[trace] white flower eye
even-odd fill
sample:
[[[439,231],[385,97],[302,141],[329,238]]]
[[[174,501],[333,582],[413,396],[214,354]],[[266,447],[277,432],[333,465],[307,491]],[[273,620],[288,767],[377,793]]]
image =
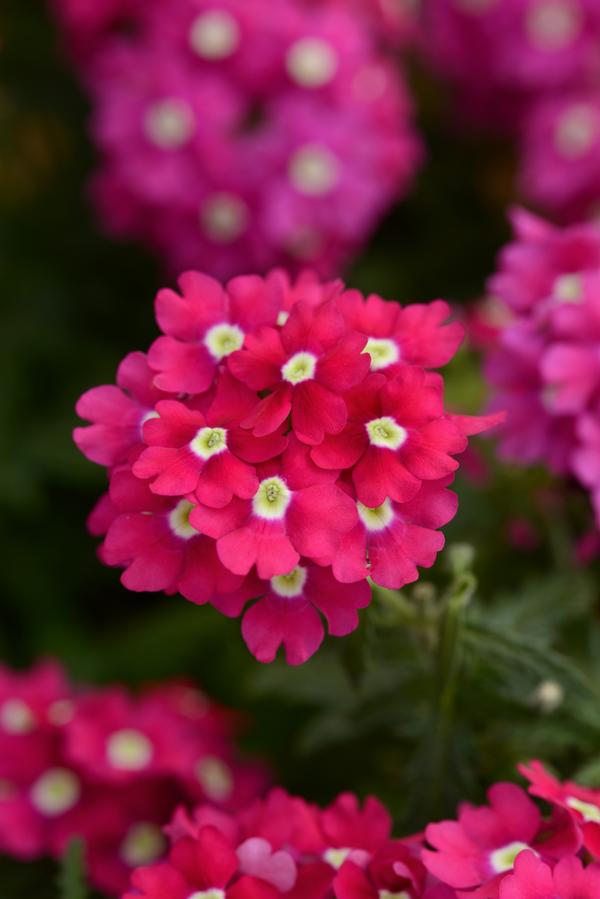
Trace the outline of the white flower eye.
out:
[[[225,245],[231,243],[241,236],[247,229],[249,218],[248,208],[241,198],[231,193],[224,192],[214,194],[206,199],[200,210],[200,223],[205,234],[216,243]]]
[[[278,520],[284,517],[292,497],[291,492],[285,483],[280,477],[275,476],[263,480],[260,484],[258,489],[253,499],[253,511],[256,516],[269,520]]]
[[[114,733],[108,738],[106,750],[109,761],[115,768],[126,771],[139,771],[147,767],[152,758],[154,750],[152,743],[142,732],[127,728]]]
[[[298,149],[289,162],[289,177],[294,187],[301,193],[308,196],[321,196],[330,192],[337,184],[339,180],[339,164],[337,158],[325,147],[314,144],[308,144]]]
[[[46,771],[33,785],[31,791],[31,802],[38,811],[48,817],[56,817],[68,811],[75,806],[81,796],[81,785],[78,777],[71,771],[61,768],[56,768]]]
[[[174,98],[159,101],[151,105],[146,112],[144,119],[144,131],[149,140],[160,149],[176,149],[187,143],[194,131],[195,124],[193,112],[187,103],[181,100]]]
[[[172,532],[181,539],[188,540],[200,533],[190,524],[189,519],[190,514],[194,507],[192,503],[186,500],[181,500],[169,514],[169,526]]]
[[[225,800],[231,796],[234,785],[233,777],[229,766],[223,761],[217,757],[213,756],[206,756],[199,761],[196,766],[196,775],[198,780],[208,797],[215,801],[221,801]]]
[[[211,61],[223,60],[233,55],[239,46],[240,40],[240,30],[236,19],[229,13],[223,10],[215,10],[203,13],[194,20],[189,33],[189,43],[192,49],[200,58]]]
[[[271,589],[279,596],[285,598],[294,598],[302,594],[307,579],[308,573],[307,569],[302,566],[296,566],[289,574],[271,577]]]
[[[282,366],[281,371],[283,379],[294,385],[314,378],[317,363],[317,359],[312,353],[306,352],[299,352],[293,356]]]
[[[516,858],[522,851],[531,849],[525,842],[515,841],[492,852],[490,856],[490,865],[495,873],[499,874],[513,869]]]
[[[286,65],[288,73],[292,79],[298,86],[306,88],[319,88],[324,86],[332,80],[338,68],[339,62],[335,49],[326,41],[319,38],[309,37],[296,41],[290,48],[287,54]]]
[[[391,416],[385,416],[380,418],[371,420],[365,426],[370,443],[379,448],[386,448],[392,450],[397,450],[402,446],[408,437],[408,432],[401,426]]]

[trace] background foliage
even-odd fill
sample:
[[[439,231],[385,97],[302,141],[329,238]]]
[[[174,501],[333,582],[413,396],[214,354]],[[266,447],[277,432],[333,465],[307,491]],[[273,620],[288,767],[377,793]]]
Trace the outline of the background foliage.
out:
[[[540,754],[566,772],[600,784],[600,631],[597,618],[597,572],[573,564],[572,540],[586,528],[586,501],[575,494],[555,496],[544,473],[509,470],[489,460],[491,475],[484,483],[460,479],[460,515],[447,531],[450,549],[420,584],[399,596],[380,591],[357,633],[343,641],[331,641],[300,672],[278,664],[262,669],[244,649],[237,624],[177,598],[137,596],[122,589],[116,573],[100,565],[83,522],[103,486],[103,474],[79,455],[70,441],[75,398],[88,386],[111,381],[118,361],[129,349],[146,347],[154,335],[151,300],[162,280],[157,264],[137,247],[112,244],[98,231],[85,200],[85,181],[93,163],[85,127],[87,111],[42,3],[6,0],[0,15],[0,261],[3,347],[0,356],[0,534],[3,560],[0,569],[0,658],[13,665],[26,665],[41,654],[58,655],[77,679],[99,682],[122,680],[132,684],[187,673],[217,698],[248,712],[247,748],[269,758],[284,786],[323,801],[342,789],[376,792],[391,806],[404,830],[416,829],[426,818],[451,812],[458,797],[480,798],[490,780],[514,776],[515,761]],[[458,303],[478,296],[508,233],[504,211],[513,198],[511,150],[456,131],[445,92],[414,64],[412,77],[430,156],[411,198],[386,221],[348,279],[355,286],[406,302],[443,296]],[[50,864],[21,866],[7,860],[0,862],[0,892],[8,897],[57,895],[58,876]],[[476,410],[485,397],[476,358],[465,350],[449,370],[449,396],[457,408]],[[505,537],[510,520],[529,518],[539,538],[536,548],[518,552]],[[64,897],[82,899],[75,848],[62,877]],[[560,688],[555,709],[540,686],[549,680]]]

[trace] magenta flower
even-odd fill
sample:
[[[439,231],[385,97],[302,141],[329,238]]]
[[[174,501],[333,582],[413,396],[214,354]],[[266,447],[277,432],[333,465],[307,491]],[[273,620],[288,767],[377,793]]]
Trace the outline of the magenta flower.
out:
[[[600,95],[596,90],[590,91],[583,89],[557,94],[539,102],[531,111],[524,126],[521,147],[520,185],[525,194],[531,201],[569,221],[576,221],[593,216],[597,211],[600,194],[600,164],[598,160],[600,145]]]
[[[434,850],[425,849],[422,854],[423,861],[428,870],[442,882],[459,889],[473,889],[485,886],[486,891],[480,895],[497,896],[501,881],[513,868],[516,859],[526,850],[533,850],[546,859],[554,860],[577,852],[581,844],[581,837],[570,816],[557,811],[550,835],[546,831],[546,826],[537,807],[521,788],[507,783],[493,785],[488,794],[489,806],[475,807],[465,803],[460,808],[457,821],[445,821],[427,826],[425,833],[427,842]]]
[[[350,860],[345,861],[334,881],[333,888],[336,899],[378,899],[382,896],[400,896],[414,899],[454,899],[455,895],[450,889],[442,885],[428,886],[426,882],[427,871],[419,859],[403,841],[395,840],[386,843],[379,849],[365,868]]]
[[[500,271],[490,279],[489,290],[511,310],[498,329],[495,342],[486,349],[485,373],[495,390],[493,406],[507,409],[507,419],[501,435],[500,450],[503,456],[525,464],[543,461],[554,472],[564,475],[575,475],[591,493],[598,521],[600,472],[597,462],[600,433],[598,418],[600,391],[600,230],[594,225],[573,226],[560,230],[523,211],[512,215],[517,239],[500,254]]]
[[[281,430],[262,439],[252,435],[238,425],[240,417],[245,417],[256,405],[255,394],[224,374],[219,381],[218,395],[205,414],[197,412],[176,401],[159,402],[156,407],[157,417],[147,423],[144,434],[148,447],[134,464],[132,471],[138,478],[151,479],[150,488],[155,494],[171,496],[193,494],[198,501],[215,507],[225,506],[236,496],[242,499],[252,499],[258,488],[258,481],[254,466],[281,454],[287,446],[287,438],[281,434]]]
[[[136,698],[122,688],[74,689],[56,663],[43,662],[23,675],[0,669],[0,850],[17,858],[61,857],[75,835],[86,843],[86,867],[95,886],[116,896],[126,887],[132,869],[162,857],[167,847],[161,829],[179,802],[209,801],[222,808],[235,809],[246,805],[264,790],[267,775],[261,766],[240,762],[234,747],[235,723],[228,712],[218,707],[190,683],[165,684],[146,690]]]
[[[303,664],[321,645],[324,635],[324,628],[319,612],[325,617],[331,636],[345,636],[358,627],[357,610],[366,607],[371,601],[371,591],[362,572],[359,583],[346,586],[338,581],[330,568],[301,561],[289,573],[273,577],[268,581],[246,588],[261,598],[243,615],[242,634],[251,653],[261,662],[272,662],[280,646],[285,648],[287,663],[291,665]],[[223,610],[217,599],[214,604]]]
[[[313,310],[310,305],[300,302],[295,305],[281,331],[261,331],[247,339],[244,349],[233,355],[229,361],[229,367],[235,376],[256,391],[271,390],[269,394],[241,424],[245,427],[251,427],[256,437],[271,434],[290,416],[294,433],[302,442],[312,445],[320,445],[325,434],[337,434],[345,427],[347,415],[346,405],[341,394],[363,380],[369,368],[369,358],[362,352],[367,341],[362,336],[346,329],[336,303],[332,301]]]
[[[303,555],[322,564],[331,564],[343,537],[352,529],[357,519],[356,508],[350,497],[334,483],[335,476],[309,468],[308,450],[299,444],[292,444],[279,463],[268,463],[258,468],[259,484],[251,500],[233,500],[226,508],[218,509],[198,505],[190,512],[190,524],[200,532],[216,540],[217,553],[225,566],[237,575],[247,575],[255,564],[258,577],[265,579],[286,575],[294,570]]]
[[[395,201],[406,194],[423,152],[414,127],[412,104],[401,73],[390,61],[382,43],[403,41],[412,28],[412,16],[385,3],[341,0],[319,3],[291,0],[273,10],[268,0],[175,0],[169,4],[136,0],[53,0],[92,100],[92,133],[102,160],[92,183],[92,195],[105,226],[119,236],[138,239],[157,250],[175,273],[197,265],[222,278],[279,264],[299,270],[308,263],[324,273],[337,273],[357,252]]]
[[[444,412],[439,380],[417,367],[404,366],[393,381],[387,381],[383,375],[373,374],[347,396],[349,424],[337,435],[328,437],[310,452],[315,464],[328,469],[352,469],[352,478],[358,500],[369,509],[377,509],[389,499],[400,503],[409,501],[416,496],[423,480],[439,480],[454,472],[459,466],[453,455],[464,451],[468,443],[460,428]]]
[[[176,592],[199,605],[209,603],[229,617],[242,617],[242,634],[252,653],[262,661],[271,661],[282,646],[291,665],[306,661],[323,641],[325,617],[331,635],[345,636],[358,626],[358,611],[370,603],[369,577],[382,586],[399,587],[418,579],[417,566],[431,567],[445,540],[438,530],[456,513],[456,497],[447,489],[470,436],[497,424],[499,417],[470,418],[446,412],[442,375],[425,369],[446,363],[457,349],[463,327],[448,321],[449,306],[443,301],[403,308],[372,295],[366,299],[337,281],[323,283],[310,271],[295,279],[278,269],[265,277],[237,277],[224,287],[209,277],[190,271],[180,279],[181,292],[159,291],[155,312],[162,330],[146,357],[134,355],[144,374],[144,392],[107,387],[87,393],[83,408],[95,425],[75,431],[77,441],[91,457],[103,461],[109,471],[110,489],[89,515],[90,532],[104,537],[99,553],[103,563],[122,568],[121,582],[130,590]]]
[[[164,335],[153,343],[148,355],[150,367],[156,372],[155,382],[161,389],[190,393],[203,393],[211,386],[219,364],[243,345],[247,332],[263,325],[275,324],[279,298],[275,289],[261,279],[249,277],[233,279],[224,289],[216,280],[195,272],[188,272],[179,279],[182,295],[168,289],[159,292],[156,299],[156,319]]]
[[[464,337],[464,327],[458,322],[446,322],[451,313],[449,305],[441,300],[426,304],[415,304],[404,307],[386,302],[376,295],[371,295],[365,298],[357,291],[349,290],[340,297],[339,304],[348,326],[367,337],[366,351],[371,359],[371,370],[381,372],[389,376],[396,374],[403,364],[417,365],[426,368],[437,368],[446,365],[455,355]]]
[[[573,857],[561,859],[553,869],[532,852],[525,852],[516,860],[514,873],[506,877],[500,888],[500,899],[594,899],[599,895],[600,885],[600,866],[594,865],[585,868],[579,858]]]
[[[147,359],[143,353],[135,352],[129,354],[120,365],[117,372],[117,384],[93,388],[81,396],[76,407],[77,415],[93,423],[89,426],[75,428],[73,435],[75,442],[80,450],[89,460],[108,467],[123,463],[135,456],[137,451],[143,447],[142,430],[145,421],[154,414],[154,406],[158,400],[168,395],[153,385],[154,372],[148,368]]]
[[[376,584],[389,589],[398,589],[418,579],[417,566],[428,568],[434,564],[437,554],[444,547],[444,536],[436,529],[451,521],[457,511],[457,495],[446,489],[448,479],[440,481],[423,482],[417,495],[407,502],[399,503],[388,498],[377,508],[369,508],[357,500],[358,521],[353,530],[345,537],[333,563],[334,576],[343,583],[353,583],[369,576]]]
[[[161,590],[172,593],[178,589],[192,601],[202,605],[214,591],[237,589],[242,581],[222,566],[217,557],[214,544],[196,530],[190,522],[190,514],[194,506],[189,500],[161,497],[152,493],[145,482],[136,479],[128,469],[114,471],[111,479],[110,497],[118,513],[108,528],[101,552],[103,561],[110,565],[121,565],[125,567],[121,580],[129,590],[150,592]]]

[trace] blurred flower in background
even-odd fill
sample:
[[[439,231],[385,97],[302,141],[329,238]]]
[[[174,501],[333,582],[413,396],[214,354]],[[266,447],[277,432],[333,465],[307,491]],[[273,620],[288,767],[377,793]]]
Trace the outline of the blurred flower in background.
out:
[[[522,195],[569,222],[597,213],[600,202],[600,8],[595,0],[423,0],[420,43],[424,54],[435,70],[455,88],[459,119],[516,138],[520,160],[520,188]]]
[[[407,191],[421,157],[421,145],[414,128],[412,106],[401,72],[381,47],[378,32],[402,36],[404,17],[386,6],[367,14],[366,4],[290,2],[274,6],[266,0],[179,0],[167,4],[124,2],[98,10],[72,1],[56,5],[92,102],[92,131],[101,160],[91,188],[101,219],[114,234],[140,239],[159,252],[174,273],[193,266],[222,278],[283,263],[294,271],[307,263],[325,275],[337,273],[363,245],[387,211]]]
[[[501,434],[500,451],[504,457],[528,464],[543,462],[555,473],[575,477],[590,491],[596,513],[596,521],[600,523],[600,228],[593,224],[573,226],[561,230],[521,209],[512,214],[516,239],[501,252],[498,272],[489,280],[489,293],[504,306],[505,316],[497,318],[495,340],[489,341],[485,371],[495,391],[494,406],[508,410],[507,420]]]
[[[136,697],[121,687],[83,689],[72,686],[57,662],[43,661],[24,674],[0,667],[0,852],[20,858],[33,859],[48,855],[60,857],[73,837],[83,837],[87,847],[87,866],[93,883],[110,894],[118,893],[125,887],[131,869],[159,858],[166,848],[161,829],[178,803],[208,801],[225,810],[243,807],[265,788],[267,774],[260,766],[240,761],[233,744],[237,723],[234,715],[216,705],[190,683],[176,682],[149,687]]]

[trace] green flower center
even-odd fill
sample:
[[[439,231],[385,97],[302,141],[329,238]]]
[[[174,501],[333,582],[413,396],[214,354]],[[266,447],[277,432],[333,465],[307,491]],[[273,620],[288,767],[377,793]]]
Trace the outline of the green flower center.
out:
[[[151,741],[142,733],[134,729],[123,729],[112,734],[107,741],[107,756],[112,766],[118,769],[128,771],[138,771],[144,769],[150,762],[154,751]]]
[[[34,784],[31,791],[31,802],[37,810],[46,816],[51,817],[59,816],[74,807],[80,798],[81,786],[78,777],[71,771],[61,768],[47,770]]]
[[[279,596],[287,598],[293,598],[302,594],[307,577],[307,569],[301,566],[297,566],[291,572],[285,575],[276,576],[271,579],[271,589]]]
[[[195,770],[197,778],[207,796],[214,801],[223,801],[230,797],[233,790],[234,783],[231,770],[227,764],[217,757],[213,756],[206,756],[198,761]]]
[[[10,734],[24,734],[29,733],[35,729],[35,718],[33,713],[29,706],[22,700],[17,698],[13,698],[5,701],[0,708],[0,725],[4,731]]]
[[[222,323],[214,326],[207,331],[204,340],[205,345],[214,358],[219,361],[242,347],[244,340],[244,333],[238,326],[227,323]]]
[[[215,428],[207,427],[200,429],[189,445],[193,453],[205,461],[221,453],[227,449],[227,430],[219,427]]]
[[[357,511],[362,522],[369,531],[381,531],[388,527],[394,518],[394,514],[391,503],[391,501],[388,497],[381,506],[374,508],[369,508],[357,501]]]
[[[181,539],[189,540],[198,534],[198,531],[190,524],[189,519],[190,514],[194,507],[192,503],[186,500],[181,500],[171,512],[169,516],[169,525],[173,533]]]
[[[399,346],[392,339],[369,338],[365,347],[362,352],[368,354],[371,359],[371,370],[375,371],[383,369],[393,364],[399,360],[400,356]]]
[[[130,827],[121,846],[121,856],[128,866],[133,868],[149,864],[161,856],[165,847],[165,841],[160,828],[153,824],[145,822],[141,822]]]
[[[585,103],[577,103],[569,107],[559,118],[555,128],[554,141],[557,151],[566,159],[575,160],[585,156],[593,147],[600,131],[600,117],[596,109]]]
[[[225,245],[232,243],[246,231],[249,219],[249,209],[242,198],[231,193],[221,192],[212,195],[205,200],[200,210],[200,223],[206,235],[215,243]]]
[[[490,864],[495,873],[503,873],[513,869],[515,861],[518,856],[521,852],[531,848],[525,843],[516,841],[507,845],[492,852],[490,856]]]
[[[339,164],[337,158],[326,147],[315,144],[307,144],[296,151],[289,162],[289,177],[294,187],[301,193],[308,196],[321,196],[330,192],[336,185],[339,179]]]
[[[293,356],[282,366],[281,371],[283,379],[294,385],[314,378],[317,362],[317,358],[312,354],[308,352],[299,352]]]
[[[323,859],[332,867],[336,870],[339,870],[347,859],[352,850],[350,848],[335,847],[329,848],[323,853]]]
[[[591,803],[586,802],[576,797],[568,797],[566,801],[567,805],[581,814],[586,822],[600,823],[600,807]]]
[[[401,447],[408,437],[407,431],[397,423],[395,419],[389,416],[385,416],[370,421],[365,425],[370,443],[376,447],[396,450]]]
[[[308,37],[296,41],[290,48],[287,54],[286,65],[288,73],[294,82],[302,87],[309,88],[319,88],[331,81],[337,70],[339,62],[335,49],[327,42],[319,38]]]
[[[254,514],[262,518],[270,520],[276,520],[284,517],[292,496],[291,492],[285,483],[280,477],[275,476],[266,479],[261,482],[253,500],[253,508]]]
[[[240,40],[240,31],[236,19],[230,14],[223,10],[212,10],[199,15],[192,24],[189,34],[189,43],[193,51],[202,59],[214,61],[228,58],[236,51]]]
[[[178,98],[171,98],[156,102],[149,107],[144,118],[144,131],[149,140],[158,148],[166,150],[179,148],[188,142],[194,131],[194,119],[193,114],[188,104]]]
[[[211,888],[211,889],[204,891],[195,892],[188,897],[188,899],[226,899],[226,895],[224,891],[220,889],[215,888]]]

